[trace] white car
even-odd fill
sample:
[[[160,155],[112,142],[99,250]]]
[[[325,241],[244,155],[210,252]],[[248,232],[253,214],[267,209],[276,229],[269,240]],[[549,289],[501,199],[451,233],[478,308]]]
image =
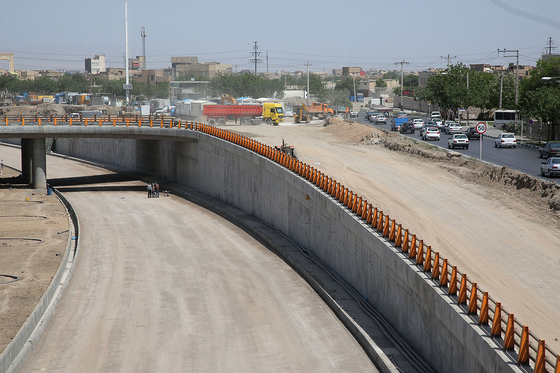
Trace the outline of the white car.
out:
[[[431,115],[432,120],[433,119],[437,119],[436,118],[438,119],[441,118],[441,115],[439,111],[433,111]]]
[[[434,127],[429,127],[424,131],[423,138],[425,140],[435,140],[439,141],[440,139],[440,132],[438,128]]]
[[[457,147],[468,149],[469,147],[469,141],[468,137],[464,134],[454,134],[448,141],[448,148],[452,149],[459,148]]]
[[[451,135],[452,134],[458,134],[463,132],[462,126],[454,122],[446,122],[446,126],[444,128],[446,133]]]
[[[500,148],[504,147],[508,147],[515,148],[517,144],[516,141],[514,134],[508,133],[501,133],[495,140],[495,147],[500,147]]]
[[[420,129],[425,124],[423,119],[415,118],[417,119],[413,119],[413,124],[415,129]]]
[[[560,158],[556,158],[550,157],[552,158],[548,158],[546,162],[542,162],[541,169],[541,176],[545,176],[550,177],[557,175],[560,175]]]
[[[350,118],[357,117],[358,117],[358,114],[360,114],[356,111],[350,111]]]
[[[379,115],[374,119],[376,119],[376,123],[385,123],[387,122],[387,118],[383,115]]]

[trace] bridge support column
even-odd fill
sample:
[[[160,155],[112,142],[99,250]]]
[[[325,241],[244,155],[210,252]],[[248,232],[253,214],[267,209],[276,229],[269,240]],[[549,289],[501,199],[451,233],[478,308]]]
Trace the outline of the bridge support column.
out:
[[[33,139],[33,155],[32,162],[33,174],[32,187],[35,189],[47,189],[46,166],[46,146],[44,137],[37,139]]]
[[[37,189],[46,189],[47,185],[46,172],[46,152],[45,139],[41,138],[36,139],[21,139],[22,174],[23,181],[32,185],[32,188]]]
[[[33,170],[32,166],[33,150],[33,139],[21,138],[21,155],[22,173],[23,183],[31,184],[33,180]]]

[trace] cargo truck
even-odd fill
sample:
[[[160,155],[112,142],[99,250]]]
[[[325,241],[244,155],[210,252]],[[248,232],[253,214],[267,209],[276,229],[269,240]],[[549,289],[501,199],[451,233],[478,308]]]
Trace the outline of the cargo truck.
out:
[[[277,125],[281,122],[283,122],[284,115],[282,105],[278,103],[264,103],[261,105],[204,105],[203,114],[207,119],[209,125],[225,125],[227,120],[235,120],[236,123],[239,120],[240,125],[257,124],[259,120],[261,120],[270,125],[271,124]]]

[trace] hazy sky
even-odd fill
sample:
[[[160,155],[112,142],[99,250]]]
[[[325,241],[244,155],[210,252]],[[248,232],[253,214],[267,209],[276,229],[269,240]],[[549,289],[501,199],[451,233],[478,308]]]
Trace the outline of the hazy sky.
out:
[[[516,60],[498,55],[497,49],[520,50],[520,64],[535,65],[552,36],[555,47],[560,45],[560,0],[481,0],[459,1],[455,0],[345,1],[249,0],[227,1],[216,0],[194,1],[171,0],[167,1],[129,0],[130,56],[142,55],[141,27],[145,26],[148,36],[146,40],[147,68],[169,68],[171,56],[198,56],[200,62],[216,61],[233,65],[233,71],[255,68],[249,61],[254,43],[258,43],[263,61],[257,71],[267,71],[266,56],[268,51],[268,70],[305,71],[307,61],[311,64],[310,71],[327,71],[344,66],[359,66],[365,69],[401,69],[394,63],[403,60],[410,62],[404,70],[413,71],[446,66],[448,53],[453,57],[451,63],[489,63],[495,65],[505,65]],[[124,0],[29,0],[9,1],[5,0],[0,11],[0,52],[15,52],[15,68],[23,70],[43,69],[84,70],[84,58],[105,54],[107,67],[123,67],[125,43]],[[7,68],[7,62],[1,62],[0,67]]]

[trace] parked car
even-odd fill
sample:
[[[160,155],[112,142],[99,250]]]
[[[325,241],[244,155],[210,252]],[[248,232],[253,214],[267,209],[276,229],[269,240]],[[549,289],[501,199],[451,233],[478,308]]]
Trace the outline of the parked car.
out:
[[[508,147],[515,148],[517,144],[516,139],[514,135],[509,133],[502,133],[498,135],[498,136],[495,140],[495,147],[500,147],[500,148],[504,147]]]
[[[480,134],[477,132],[475,127],[469,127],[466,131],[465,133],[469,140],[474,139],[480,140]]]
[[[463,131],[462,126],[454,122],[449,122],[445,128],[445,132],[450,135],[453,134],[458,134],[463,133]]]
[[[417,118],[412,120],[414,121],[413,122],[415,129],[419,129],[425,124],[423,119]]]
[[[415,129],[413,123],[409,122],[404,122],[406,123],[401,124],[400,129],[399,128],[400,133],[410,133],[414,134],[415,133]]]
[[[435,140],[439,141],[440,139],[440,132],[438,128],[436,127],[430,127],[426,129],[423,135],[424,140]]]
[[[560,142],[547,142],[547,143],[544,147],[540,149],[540,157],[543,158],[547,158],[553,156],[560,156]]]
[[[448,148],[453,149],[458,147],[468,149],[469,147],[469,140],[465,134],[454,134],[448,141]]]
[[[387,117],[386,117],[383,115],[377,115],[376,118],[376,123],[381,123],[385,124],[387,121]]]
[[[556,158],[550,157],[544,162],[542,162],[541,169],[541,176],[545,176],[550,177],[557,175],[560,175],[560,158]]]

